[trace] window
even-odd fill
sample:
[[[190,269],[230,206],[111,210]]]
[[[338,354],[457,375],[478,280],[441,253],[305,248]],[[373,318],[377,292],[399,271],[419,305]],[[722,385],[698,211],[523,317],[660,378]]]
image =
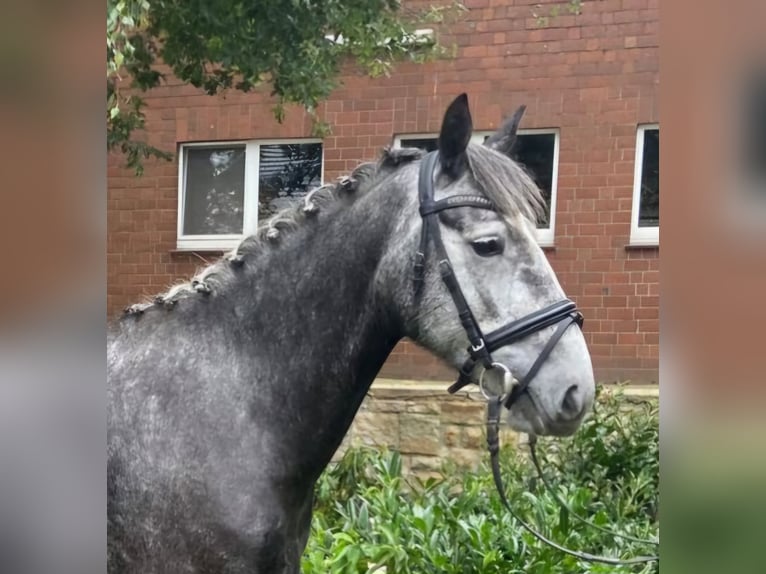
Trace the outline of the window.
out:
[[[554,242],[555,214],[559,141],[559,135],[558,130],[542,129],[544,130],[529,129],[531,130],[519,130],[513,155],[513,159],[523,166],[541,190],[543,196],[545,200],[545,214],[537,223],[537,234],[538,242],[544,246],[551,246]],[[437,137],[433,135],[402,135],[394,138],[394,146],[399,147],[416,147],[429,151],[435,150],[437,145]],[[490,136],[492,132],[475,132],[471,140],[477,143],[482,143]]]
[[[631,235],[630,242],[635,245],[659,245],[659,127],[655,125],[646,125],[638,127],[637,136],[632,213]]]
[[[403,136],[396,138],[395,147],[412,147],[421,149],[427,152],[435,151],[437,148],[437,137],[425,135],[427,136]]]
[[[179,155],[179,188],[178,249],[227,249],[235,246],[242,236],[255,232],[259,219],[266,219],[303,196],[310,190],[322,184],[322,145],[319,141],[294,140],[273,142],[269,141],[182,145]]]

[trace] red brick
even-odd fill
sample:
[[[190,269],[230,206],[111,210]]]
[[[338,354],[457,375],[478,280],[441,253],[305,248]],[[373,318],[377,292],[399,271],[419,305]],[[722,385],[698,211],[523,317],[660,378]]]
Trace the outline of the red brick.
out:
[[[639,345],[645,343],[645,335],[642,333],[618,333],[617,337],[619,345]]]
[[[630,259],[625,262],[625,269],[628,271],[645,271],[649,269],[649,264],[646,260],[638,259]]]
[[[591,335],[590,340],[593,344],[597,344],[612,345],[616,344],[618,340],[618,335],[615,333],[595,333]]]
[[[659,333],[659,320],[641,320],[638,322],[639,330],[643,332],[652,332]]]
[[[607,318],[610,320],[620,321],[624,321],[629,320],[634,318],[634,310],[626,308],[609,308],[607,312]]]
[[[641,296],[641,303],[642,307],[659,307],[659,296],[653,296]]]
[[[659,319],[659,307],[644,307],[638,306],[635,310],[635,318],[640,320],[653,319]]]
[[[605,296],[603,299],[605,305],[611,307],[627,308],[627,298],[624,296]]]
[[[610,284],[609,289],[611,294],[617,296],[630,296],[635,294],[636,290],[636,285],[631,283],[618,283],[614,284]]]
[[[642,275],[643,282],[648,283],[659,283],[659,271],[655,270],[653,271],[645,271]]]
[[[638,321],[632,320],[615,320],[613,324],[614,330],[618,332],[638,332]]]
[[[619,344],[613,348],[613,357],[622,357],[631,358],[637,355],[636,349],[640,349],[645,347],[644,345],[640,345],[636,347],[631,343],[626,342],[619,337],[626,336],[623,334],[618,335],[618,340]]]

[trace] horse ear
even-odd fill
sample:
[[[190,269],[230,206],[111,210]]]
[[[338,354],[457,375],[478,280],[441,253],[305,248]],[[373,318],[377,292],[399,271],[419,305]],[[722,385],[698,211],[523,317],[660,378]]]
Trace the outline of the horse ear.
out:
[[[438,140],[438,148],[442,170],[452,177],[457,177],[465,167],[466,161],[466,150],[472,134],[473,126],[468,104],[467,94],[463,93],[454,100],[446,110]]]
[[[493,149],[510,157],[512,151],[517,138],[517,130],[523,115],[526,109],[526,105],[521,105],[511,117],[505,120],[499,129],[486,140],[484,145]]]

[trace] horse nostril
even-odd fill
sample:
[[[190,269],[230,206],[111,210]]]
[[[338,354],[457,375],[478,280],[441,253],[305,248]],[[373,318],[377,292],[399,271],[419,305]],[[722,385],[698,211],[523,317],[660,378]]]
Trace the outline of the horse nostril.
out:
[[[585,398],[578,385],[575,384],[568,387],[567,391],[565,392],[560,411],[561,417],[568,420],[572,420],[578,418],[582,413],[585,407]]]

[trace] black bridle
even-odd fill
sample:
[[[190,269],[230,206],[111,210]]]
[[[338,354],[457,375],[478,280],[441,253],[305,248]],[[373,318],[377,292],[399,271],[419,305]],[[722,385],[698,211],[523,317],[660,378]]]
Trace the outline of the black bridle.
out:
[[[488,401],[487,422],[487,438],[494,481],[503,504],[523,527],[541,541],[560,551],[583,560],[618,565],[626,565],[658,561],[658,556],[638,557],[626,560],[600,556],[568,549],[543,536],[518,516],[513,510],[505,494],[498,457],[500,415],[502,407],[509,409],[527,390],[530,383],[567,329],[575,323],[582,329],[583,317],[571,300],[565,299],[507,324],[487,334],[483,333],[463,294],[442,241],[438,216],[441,211],[461,207],[495,210],[494,204],[487,198],[476,195],[456,195],[435,202],[433,181],[439,153],[434,150],[423,157],[420,167],[418,189],[422,226],[420,242],[414,265],[415,295],[420,296],[425,276],[425,265],[429,242],[433,243],[440,274],[456,306],[459,319],[469,339],[468,357],[460,369],[458,380],[447,389],[453,394],[473,381],[472,375],[477,363],[484,368],[478,384]],[[493,361],[491,353],[552,325],[559,325],[529,370],[520,380],[516,381],[507,366]],[[482,385],[484,373],[493,369],[504,370],[504,386],[501,395],[495,395],[487,391]],[[531,437],[532,459],[544,484],[548,485],[540,468],[534,448],[535,437]],[[637,539],[609,532],[615,536],[652,544],[657,541]],[[589,525],[596,527],[583,518],[572,515]]]
[[[506,388],[502,398],[505,407],[509,408],[524,393],[559,340],[571,325],[576,324],[581,327],[583,322],[583,316],[576,308],[575,303],[567,299],[560,301],[503,326],[487,334],[483,333],[465,298],[459,285],[442,240],[438,218],[438,212],[459,207],[470,207],[495,211],[495,205],[486,197],[475,195],[456,195],[435,202],[433,179],[439,153],[435,151],[427,154],[421,162],[418,187],[419,191],[420,213],[423,221],[419,248],[415,260],[414,276],[416,295],[420,293],[424,279],[426,258],[429,242],[433,244],[442,280],[446,286],[456,306],[459,319],[467,335],[470,345],[467,350],[469,356],[460,369],[458,380],[448,390],[452,394],[472,382],[471,376],[478,363],[486,370],[500,368],[509,376],[511,371],[502,364],[493,361],[491,353],[552,325],[559,325],[528,372],[515,385],[506,377]]]

